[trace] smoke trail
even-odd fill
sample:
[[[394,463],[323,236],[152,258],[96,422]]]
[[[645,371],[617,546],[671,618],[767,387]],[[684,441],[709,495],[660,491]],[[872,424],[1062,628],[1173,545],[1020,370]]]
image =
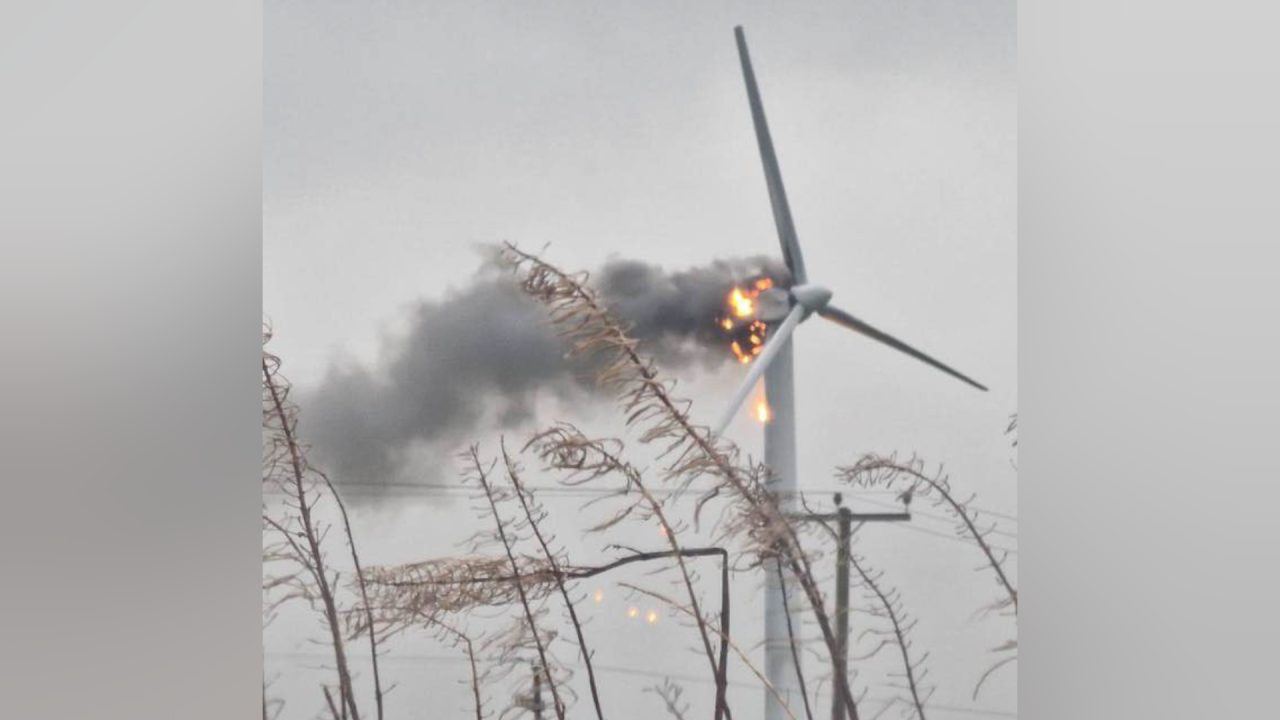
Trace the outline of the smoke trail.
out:
[[[551,328],[542,306],[522,295],[511,276],[489,262],[467,287],[448,291],[442,300],[423,300],[412,310],[408,333],[387,343],[377,366],[331,367],[323,382],[303,398],[303,433],[314,446],[314,457],[337,481],[376,485],[435,476],[432,465],[451,467],[450,462],[423,462],[425,456],[447,457],[443,450],[471,439],[478,430],[513,426],[530,418],[535,399],[546,392],[562,398],[588,397],[594,390],[590,369],[567,357],[567,349]],[[760,257],[717,261],[706,266],[673,272],[635,260],[612,260],[591,278],[612,313],[628,325],[643,351],[668,368],[710,367],[732,359],[725,336],[715,322],[724,312],[725,297],[735,284],[764,273],[783,283],[787,271],[774,259]]]

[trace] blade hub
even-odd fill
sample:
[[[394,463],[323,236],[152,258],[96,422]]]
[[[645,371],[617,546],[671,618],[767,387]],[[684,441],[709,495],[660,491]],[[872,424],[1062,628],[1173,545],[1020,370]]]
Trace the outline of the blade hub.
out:
[[[832,291],[825,287],[814,284],[801,284],[791,288],[790,293],[796,303],[804,307],[808,313],[820,311],[828,305],[833,295]]]

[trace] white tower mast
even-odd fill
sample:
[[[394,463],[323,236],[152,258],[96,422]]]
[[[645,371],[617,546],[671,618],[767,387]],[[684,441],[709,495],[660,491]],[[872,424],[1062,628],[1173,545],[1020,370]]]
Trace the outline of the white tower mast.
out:
[[[764,460],[771,473],[773,491],[778,498],[780,509],[785,513],[797,512],[797,454],[795,424],[794,382],[792,341],[788,337],[764,375],[766,399],[769,409],[769,418],[764,424]],[[764,644],[766,677],[791,708],[803,706],[793,658],[800,657],[799,648],[793,657],[790,643],[785,605],[788,595],[795,597],[794,583],[790,594],[784,594],[778,574],[766,567],[765,580],[765,629]],[[766,693],[765,720],[783,720],[787,717],[783,708]]]
[[[765,462],[771,471],[772,487],[783,513],[796,511],[798,486],[792,334],[799,324],[814,314],[894,348],[984,391],[985,387],[957,371],[831,304],[832,291],[809,282],[742,28],[735,27],[735,35],[774,218],[784,260],[793,284],[788,290],[774,289],[764,291],[771,294],[774,316],[761,318],[770,324],[770,334],[716,428],[718,433],[723,432],[762,376],[765,382],[766,399],[771,415],[765,425]],[[767,680],[793,709],[802,705],[794,658],[789,638],[784,595],[776,572],[767,572],[765,603],[765,666]],[[781,720],[787,716],[783,707],[766,693],[765,720]]]

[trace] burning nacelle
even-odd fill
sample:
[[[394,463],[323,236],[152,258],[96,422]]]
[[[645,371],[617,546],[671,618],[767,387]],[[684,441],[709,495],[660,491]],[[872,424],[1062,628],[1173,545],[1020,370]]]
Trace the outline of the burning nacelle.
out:
[[[768,336],[769,326],[762,308],[771,306],[772,294],[767,292],[776,286],[772,277],[760,276],[733,288],[726,297],[725,315],[717,321],[728,337],[731,351],[740,363],[747,364],[761,352]]]

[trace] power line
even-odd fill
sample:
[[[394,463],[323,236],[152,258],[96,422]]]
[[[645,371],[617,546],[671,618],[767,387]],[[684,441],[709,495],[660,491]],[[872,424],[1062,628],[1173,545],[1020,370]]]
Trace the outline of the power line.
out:
[[[940,538],[962,543],[967,545],[972,541],[960,536],[951,535],[921,527],[908,524],[895,524],[893,527],[934,536]],[[1016,549],[993,544],[987,543],[989,547],[993,550],[1001,551],[1013,556],[1019,554]]]
[[[895,524],[894,527],[908,531],[920,533],[942,539],[968,545],[973,541],[954,534],[950,534],[912,524]],[[913,517],[919,516],[953,524],[956,520],[945,516],[926,512],[912,511]],[[991,543],[986,543],[994,550],[1006,553],[1011,556],[1018,556],[1018,549]],[[864,498],[858,498],[859,501],[896,509],[901,506],[882,503],[877,503]],[[1018,538],[1017,534],[996,530],[991,533],[1001,535],[1014,539]],[[478,499],[483,496],[456,494],[450,497]],[[264,490],[264,494],[285,495],[283,491],[266,493]]]
[[[893,526],[904,530],[921,533],[942,539],[967,545],[973,541],[960,536],[946,533],[912,524],[899,524]],[[917,515],[928,518],[953,523],[954,519],[945,516],[912,511],[913,518]],[[1017,549],[991,543],[987,543],[992,549],[1006,553],[1015,557],[1018,553]],[[992,533],[1016,539],[1018,535],[997,530]],[[900,507],[895,505],[879,504],[883,507]],[[270,494],[284,495],[284,492]],[[471,497],[469,496],[454,496],[458,497]]]
[[[615,665],[593,663],[593,668],[599,671],[660,679],[671,679],[680,681],[714,685],[714,679],[686,674],[654,671]],[[925,707],[946,712],[951,712],[1013,718],[1017,717],[1017,712],[987,708],[959,706],[926,702]],[[466,657],[447,655],[404,654],[379,655],[379,661],[460,663],[466,661]],[[332,655],[322,652],[278,651],[265,651],[264,656],[294,659],[329,659]],[[743,689],[756,690],[762,687],[758,684],[729,680],[726,684]],[[347,661],[368,662],[368,657],[361,655],[349,656]],[[892,698],[866,698],[876,702],[888,701]]]
[[[910,510],[913,518],[917,516],[924,517],[951,522],[957,522],[956,518],[926,511],[914,510]],[[901,506],[897,504],[887,503],[868,498],[858,498],[859,502],[863,502],[885,508],[899,509]],[[990,534],[1000,535],[1012,538],[1018,538],[1017,534],[998,529],[990,530]],[[994,514],[989,512],[979,510],[985,514]],[[978,510],[975,506],[974,510]]]
[[[476,489],[461,485],[443,483],[344,481],[336,484],[340,490],[355,490],[359,493],[370,494],[392,494],[383,491],[403,491],[405,495],[395,495],[399,497],[406,497],[414,494],[474,498],[479,499],[483,497]],[[530,490],[547,493],[563,498],[588,498],[620,493],[620,489],[580,486],[536,485],[525,485]],[[899,495],[894,491],[862,490],[852,496],[856,499],[885,507],[892,506],[865,496],[874,495]],[[706,489],[693,487],[683,489],[658,487],[650,490],[656,495],[672,495],[678,493],[696,493]],[[970,505],[976,511],[1016,523],[1019,519],[1015,516],[982,507]],[[832,489],[809,489],[800,491],[802,496],[821,495],[841,492],[850,495],[849,487]],[[276,495],[288,494],[279,490],[264,487],[263,494]],[[916,511],[914,514],[951,520],[942,516]],[[1015,535],[1001,532],[1011,537]]]
[[[371,481],[354,481],[348,480],[334,483],[340,487],[346,488],[355,487],[377,489],[389,488],[430,491],[449,490],[479,493],[475,488],[464,485],[449,483],[390,481],[385,482]],[[574,493],[608,494],[617,493],[620,489],[607,488],[583,485],[574,486],[570,485],[522,484],[527,489],[540,491]],[[683,489],[655,487],[650,490],[656,493],[699,492],[710,488],[692,486]],[[816,493],[827,492],[850,492],[848,487],[840,489],[809,489],[802,492]],[[859,492],[873,494],[896,494],[891,490],[864,490]]]

